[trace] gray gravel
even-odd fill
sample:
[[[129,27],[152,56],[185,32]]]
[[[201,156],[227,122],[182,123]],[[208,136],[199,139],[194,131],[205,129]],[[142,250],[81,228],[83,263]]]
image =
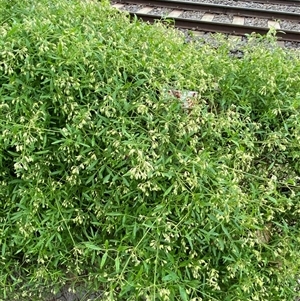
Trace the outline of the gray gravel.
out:
[[[172,10],[172,9],[160,7],[161,8],[155,8],[149,12],[149,14],[154,15],[167,16]]]
[[[232,23],[233,19],[233,15],[229,14],[217,14],[216,16],[215,14],[213,21],[215,22],[228,23]]]
[[[201,19],[205,13],[204,11],[196,11],[198,12],[192,11],[185,11],[179,16],[182,18],[188,18],[197,19]]]
[[[143,5],[131,4],[133,5],[126,5],[120,8],[120,10],[134,12],[136,12],[144,7]]]
[[[266,19],[255,18],[245,17],[244,25],[254,26],[259,27],[268,27],[268,20]]]
[[[300,42],[292,42],[286,41],[285,43],[284,41],[284,46],[285,48],[299,50],[300,52]]]
[[[289,6],[270,4],[266,4],[250,2],[239,1],[229,0],[203,0],[205,1],[197,0],[186,0],[191,2],[206,3],[220,4],[224,5],[240,7],[253,8],[258,8],[262,9],[273,10],[289,12],[300,13],[300,7],[298,6]]]
[[[300,31],[300,24],[299,22],[287,21],[279,21],[281,29],[292,30],[296,31]]]

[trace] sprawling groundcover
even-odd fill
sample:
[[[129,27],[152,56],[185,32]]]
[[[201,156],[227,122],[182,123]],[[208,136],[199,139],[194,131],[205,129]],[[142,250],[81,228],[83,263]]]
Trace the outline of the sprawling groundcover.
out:
[[[271,34],[265,39],[250,38],[251,46],[241,46],[242,58],[234,57],[230,42],[220,41],[218,48],[196,42],[185,44],[184,37],[159,23],[152,26],[129,20],[126,16],[110,8],[108,4],[73,0],[0,0],[0,293],[0,300],[46,300],[46,293],[65,287],[72,289],[84,285],[87,290],[101,292],[100,300],[237,300],[292,301],[297,294],[297,281],[299,273],[300,167],[300,64],[297,54],[278,49]],[[199,95],[187,106],[167,90],[196,91]]]

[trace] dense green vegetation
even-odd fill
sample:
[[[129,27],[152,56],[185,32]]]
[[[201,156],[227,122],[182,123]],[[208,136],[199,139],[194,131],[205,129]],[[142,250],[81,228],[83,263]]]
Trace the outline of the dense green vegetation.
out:
[[[186,44],[181,34],[160,24],[150,26],[136,21],[130,22],[126,16],[110,8],[107,2],[100,3],[72,0],[0,0],[0,292],[0,300],[44,300],[45,292],[59,289],[65,285],[77,286],[83,282],[90,290],[103,290],[102,300],[194,300],[247,301],[251,300],[292,301],[296,294],[296,280],[299,273],[300,167],[300,65],[298,54],[277,48],[272,32],[265,40],[251,37],[248,45],[241,46],[242,59],[229,55],[234,46],[220,37],[218,48],[196,42]],[[180,99],[167,94],[167,89],[198,91],[198,96],[187,110]]]

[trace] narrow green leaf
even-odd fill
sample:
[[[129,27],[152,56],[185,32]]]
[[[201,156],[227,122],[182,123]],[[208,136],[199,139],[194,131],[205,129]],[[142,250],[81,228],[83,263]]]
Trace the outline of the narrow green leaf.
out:
[[[178,280],[180,278],[175,274],[177,273],[172,272],[171,273],[163,277],[162,276],[162,280],[163,282],[174,281]]]
[[[118,256],[115,260],[115,263],[116,273],[119,273],[120,269],[120,260]]]
[[[173,185],[171,185],[165,192],[163,196],[165,197],[166,196],[170,193],[173,188]]]
[[[103,180],[103,184],[104,184],[108,183],[111,176],[110,175],[109,173],[106,177],[105,175],[105,178]]]
[[[105,264],[106,260],[108,256],[108,254],[109,253],[105,252],[102,257],[100,265],[101,270]]]
[[[179,290],[181,299],[184,301],[188,301],[188,296],[185,290],[182,286],[179,286]]]
[[[231,239],[231,237],[226,227],[222,224],[221,225],[222,229],[226,236],[230,239]]]
[[[99,251],[103,249],[89,242],[85,242],[84,245],[89,249],[95,250]]]
[[[5,256],[6,248],[6,243],[3,243],[2,246],[2,256],[4,257]]]

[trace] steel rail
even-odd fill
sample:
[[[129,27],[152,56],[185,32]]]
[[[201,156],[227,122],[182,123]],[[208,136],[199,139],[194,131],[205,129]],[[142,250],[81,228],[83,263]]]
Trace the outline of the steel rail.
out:
[[[150,6],[169,7],[169,8],[186,10],[197,11],[203,11],[211,13],[228,14],[232,14],[240,16],[254,17],[265,18],[276,20],[281,19],[283,20],[300,21],[300,14],[288,12],[259,9],[241,7],[237,7],[224,5],[220,5],[208,3],[191,2],[172,0],[118,0],[114,2],[130,4],[138,4]]]
[[[143,21],[153,23],[158,20],[169,20],[174,22],[175,27],[183,28],[185,29],[202,31],[207,32],[217,32],[229,34],[240,35],[250,34],[254,32],[263,35],[268,34],[269,28],[258,27],[217,22],[213,22],[180,18],[176,17],[172,18],[167,18],[161,19],[161,16],[139,13],[128,12],[131,17],[136,17],[143,20]],[[277,31],[277,37],[281,38],[279,40],[300,42],[300,32],[288,30],[282,31]]]

